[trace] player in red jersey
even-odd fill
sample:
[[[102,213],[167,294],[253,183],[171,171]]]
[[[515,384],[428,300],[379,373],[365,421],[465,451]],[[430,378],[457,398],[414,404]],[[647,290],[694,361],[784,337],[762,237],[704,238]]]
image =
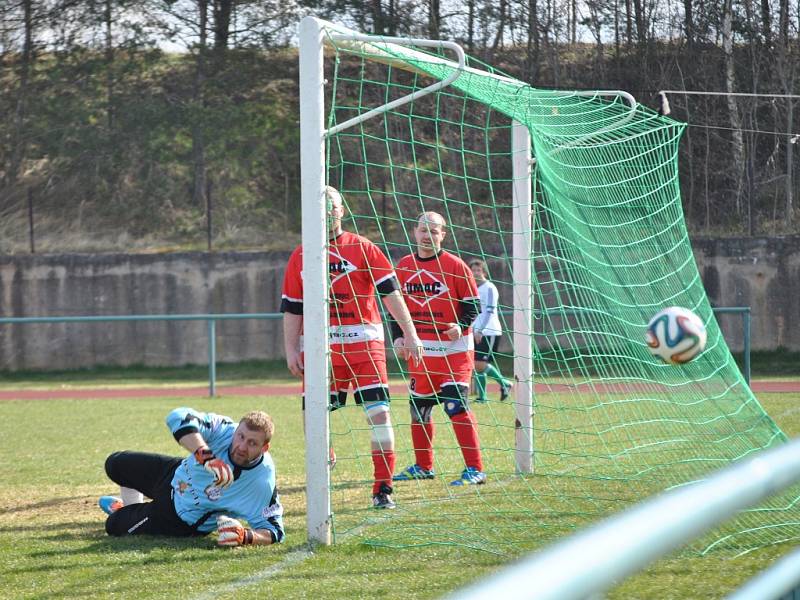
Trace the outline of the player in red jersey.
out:
[[[377,246],[366,238],[343,230],[341,225],[344,209],[342,197],[336,189],[328,186],[326,192],[329,209],[329,242],[328,253],[330,286],[329,309],[331,361],[332,369],[330,401],[332,411],[345,405],[348,388],[353,387],[355,402],[363,406],[372,435],[371,445],[374,471],[373,506],[377,508],[396,508],[392,498],[392,475],[395,464],[394,436],[388,404],[390,400],[384,344],[384,330],[375,294],[379,294],[392,318],[398,323],[408,341],[397,353],[412,362],[421,360],[421,343],[399,289],[397,278],[390,262]],[[302,246],[291,255],[284,274],[281,310],[283,314],[284,343],[288,368],[297,377],[303,377],[302,331],[303,315]]]
[[[441,248],[446,232],[446,220],[437,212],[424,212],[418,219],[414,232],[418,252],[403,257],[395,267],[406,302],[423,345],[423,363],[410,366],[409,377],[412,440],[414,445],[416,463],[393,477],[394,481],[417,479],[432,479],[435,475],[433,467],[433,452],[434,424],[431,418],[433,407],[441,403],[452,423],[466,466],[460,477],[452,485],[482,484],[486,482],[475,418],[467,403],[469,386],[474,366],[473,343],[470,326],[479,312],[479,295],[474,277],[469,267],[459,258]],[[405,345],[402,329],[392,323],[392,333],[396,345]]]

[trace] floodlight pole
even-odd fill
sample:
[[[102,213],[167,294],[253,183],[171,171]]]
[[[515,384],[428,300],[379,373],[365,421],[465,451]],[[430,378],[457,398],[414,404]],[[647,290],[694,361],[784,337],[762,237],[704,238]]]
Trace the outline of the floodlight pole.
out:
[[[517,473],[532,473],[534,469],[533,422],[533,332],[532,241],[532,188],[531,165],[531,137],[527,126],[515,120],[512,123],[512,151],[513,245],[512,275],[513,283],[513,329],[515,392],[515,461]]]
[[[329,319],[327,303],[328,292],[326,207],[324,190],[325,182],[324,93],[323,58],[323,31],[322,22],[313,17],[305,17],[299,24],[299,79],[300,101],[302,239],[303,253],[303,320],[305,324],[303,337],[304,357],[307,523],[307,534],[310,542],[327,545],[331,543],[331,517],[329,453],[329,373],[327,364]]]

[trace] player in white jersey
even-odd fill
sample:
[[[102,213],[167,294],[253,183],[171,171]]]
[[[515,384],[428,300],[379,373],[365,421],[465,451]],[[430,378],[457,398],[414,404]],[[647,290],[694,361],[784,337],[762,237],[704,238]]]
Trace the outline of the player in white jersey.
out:
[[[498,366],[493,363],[493,355],[502,334],[502,327],[498,316],[499,294],[497,288],[488,278],[488,271],[486,263],[479,259],[474,259],[469,262],[469,266],[476,280],[480,301],[481,312],[472,324],[473,333],[475,344],[475,370],[474,374],[478,396],[476,401],[482,403],[487,401],[486,394],[486,381],[487,375],[497,382],[500,386],[500,401],[507,399],[511,388],[511,382],[504,378]]]
[[[246,414],[237,424],[227,417],[211,413],[202,413],[186,407],[173,410],[165,420],[175,439],[190,454],[183,458],[147,453],[126,451],[113,453],[106,459],[105,468],[108,477],[121,487],[121,497],[106,496],[100,497],[99,506],[109,515],[104,526],[108,534],[114,536],[144,534],[180,537],[205,535],[217,529],[219,546],[267,545],[283,541],[282,509],[277,493],[274,462],[268,452],[274,428],[271,418],[265,412],[255,411]]]

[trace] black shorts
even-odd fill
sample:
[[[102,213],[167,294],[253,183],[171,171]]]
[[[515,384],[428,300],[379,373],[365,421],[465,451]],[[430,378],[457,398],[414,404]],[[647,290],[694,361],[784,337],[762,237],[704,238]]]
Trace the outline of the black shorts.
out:
[[[125,506],[107,517],[105,528],[108,535],[117,536],[143,534],[185,537],[206,534],[198,533],[197,529],[206,519],[202,519],[195,524],[187,524],[177,514],[174,507],[171,482],[175,471],[183,459],[159,454],[125,451],[111,454],[106,460],[105,469],[109,478],[119,485],[137,490],[152,501]]]
[[[480,342],[475,345],[474,354],[474,360],[482,362],[493,362],[493,352],[496,347],[499,336],[483,336]]]

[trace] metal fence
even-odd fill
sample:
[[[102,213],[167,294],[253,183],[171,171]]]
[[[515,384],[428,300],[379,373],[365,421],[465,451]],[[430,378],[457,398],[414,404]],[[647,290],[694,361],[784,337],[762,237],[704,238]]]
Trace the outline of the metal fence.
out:
[[[217,362],[216,349],[216,321],[252,319],[277,320],[283,316],[279,313],[229,313],[225,314],[121,315],[67,316],[33,317],[0,317],[0,324],[51,323],[109,322],[132,321],[207,321],[207,331],[209,395],[213,397],[216,393],[216,366]],[[713,309],[716,314],[740,314],[742,318],[744,344],[743,349],[743,375],[747,383],[750,384],[751,372],[750,350],[751,346],[751,312],[749,307],[721,307]]]

